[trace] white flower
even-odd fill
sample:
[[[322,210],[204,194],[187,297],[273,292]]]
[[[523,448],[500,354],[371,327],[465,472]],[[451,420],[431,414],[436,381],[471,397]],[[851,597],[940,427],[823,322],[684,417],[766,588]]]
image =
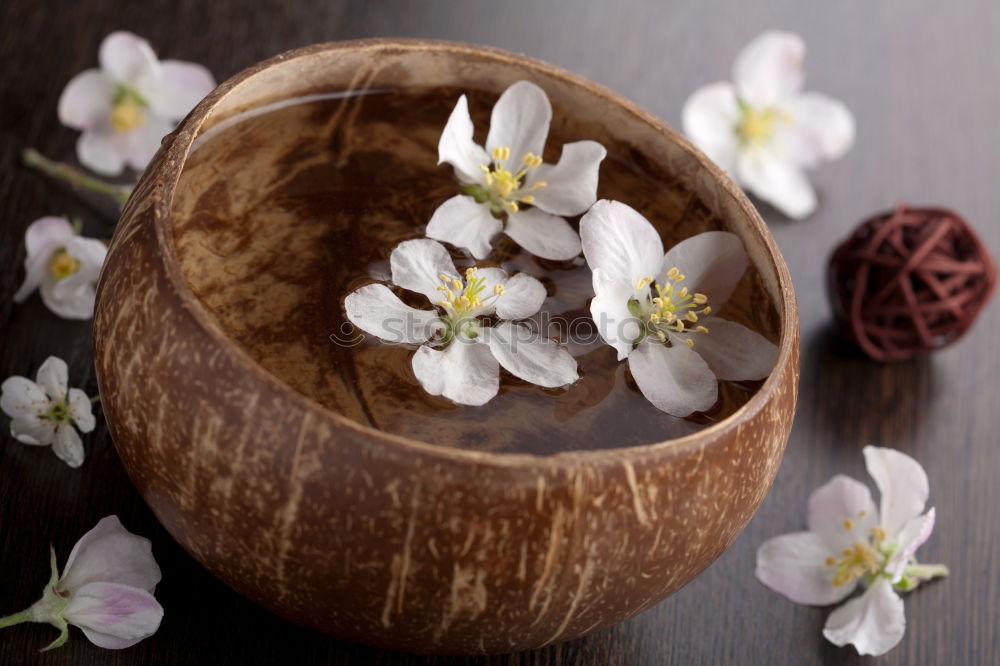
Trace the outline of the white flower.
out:
[[[583,252],[593,273],[594,298],[591,303],[591,314],[603,339],[618,351],[618,360],[628,358],[629,368],[642,394],[659,409],[678,417],[709,409],[718,399],[717,379],[738,381],[764,378],[772,371],[778,347],[760,335],[739,324],[720,318],[714,314],[730,297],[749,263],[741,241],[732,233],[717,231],[702,233],[681,242],[664,255],[662,241],[653,226],[631,207],[619,202],[603,200],[596,203],[580,222]]]
[[[154,588],[161,578],[161,572],[152,555],[150,540],[131,533],[124,528],[116,516],[107,516],[74,545],[61,577],[58,572],[54,549],[51,554],[51,576],[41,599],[25,611],[0,619],[0,628],[27,621],[50,623],[62,632],[45,650],[56,648],[67,642],[69,624],[79,627],[91,642],[102,648],[119,649],[130,647],[156,632],[163,616],[163,609],[153,596]]]
[[[562,216],[574,216],[584,213],[595,201],[599,167],[607,152],[602,145],[591,140],[565,144],[559,161],[556,165],[543,164],[542,156],[552,114],[550,102],[541,87],[527,81],[520,81],[507,88],[493,107],[485,149],[473,141],[473,126],[465,96],[460,97],[444,129],[439,144],[439,163],[450,163],[465,192],[448,200],[435,211],[427,227],[426,236],[468,249],[479,260],[491,253],[490,240],[501,231],[534,255],[553,260],[571,259],[580,253],[580,237]],[[506,222],[499,220],[498,215],[506,215]]]
[[[43,302],[55,314],[68,319],[90,319],[93,315],[96,292],[95,285],[108,250],[102,241],[79,236],[67,219],[56,217],[44,217],[33,222],[28,228],[25,235],[26,252],[24,281],[14,296],[15,302],[23,302],[35,289],[39,289]]]
[[[77,142],[77,154],[81,163],[95,171],[107,175],[119,175],[125,164],[138,171],[143,170],[159,148],[161,140],[216,84],[210,72],[200,65],[174,60],[159,61],[147,41],[129,32],[119,31],[108,35],[101,44],[99,54],[100,68],[89,69],[75,76],[64,89],[58,104],[59,119],[66,126],[84,131]]]
[[[855,128],[853,116],[843,103],[818,93],[803,92],[805,47],[799,35],[782,32],[766,32],[756,38],[741,51],[734,65],[733,83],[719,82],[699,88],[686,102],[682,115],[684,130],[694,143],[740,184],[790,217],[803,218],[814,212],[817,197],[803,171],[843,155],[853,143]]]
[[[426,391],[433,395],[442,395],[457,403],[480,406],[494,397],[499,389],[499,365],[523,380],[546,387],[562,386],[578,380],[576,361],[556,343],[533,333],[527,326],[510,321],[531,316],[539,310],[546,295],[543,284],[527,274],[509,275],[499,268],[467,268],[462,280],[447,250],[440,244],[430,239],[415,239],[398,244],[390,256],[392,281],[395,285],[423,295],[442,311],[415,309],[404,304],[385,284],[370,284],[350,293],[345,300],[347,316],[359,328],[387,342],[421,344],[412,358],[412,367],[416,377]]]
[[[839,475],[813,493],[809,501],[808,531],[783,535],[767,541],[758,549],[756,575],[761,582],[799,604],[826,605],[845,600],[863,581],[867,588],[863,594],[849,601],[830,615],[823,632],[827,639],[839,646],[852,643],[860,654],[880,655],[894,647],[902,638],[905,628],[903,602],[896,592],[913,590],[921,581],[948,574],[943,565],[918,565],[913,554],[929,537],[934,527],[935,513],[933,508],[923,513],[929,491],[927,477],[922,467],[912,458],[896,450],[869,446],[864,449],[866,465],[880,492],[880,508],[876,508],[868,488],[854,479]]]
[[[20,376],[8,377],[0,387],[0,407],[11,419],[10,429],[12,436],[22,443],[40,446],[51,445],[55,454],[71,467],[78,467],[84,462],[84,451],[77,429],[87,434],[95,428],[95,419],[92,413],[91,401],[82,390],[68,387],[68,371],[66,363],[57,357],[48,357],[39,368],[37,374],[37,383]]]

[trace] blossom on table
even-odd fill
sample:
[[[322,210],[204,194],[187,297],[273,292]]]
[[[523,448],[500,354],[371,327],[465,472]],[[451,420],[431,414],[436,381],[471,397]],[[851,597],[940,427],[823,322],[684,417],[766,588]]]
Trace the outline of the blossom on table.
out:
[[[711,408],[718,398],[718,379],[735,381],[761,379],[769,375],[777,358],[777,346],[759,334],[739,324],[716,316],[739,282],[749,262],[741,240],[732,233],[716,231],[702,233],[682,241],[665,254],[660,236],[648,221],[628,205],[614,201],[599,200],[582,219],[580,225],[583,253],[593,273],[594,296],[590,311],[603,340],[617,350],[619,361],[628,358],[629,368],[641,392],[656,408],[679,417]]]
[[[682,114],[684,131],[694,143],[740,184],[790,217],[803,219],[816,209],[816,195],[804,172],[823,162],[839,158],[852,146],[855,132],[854,117],[842,102],[818,93],[803,92],[805,47],[801,38],[793,33],[770,31],[755,38],[738,55],[732,73],[734,83],[720,82],[700,87],[686,102]]]
[[[64,89],[58,104],[59,120],[66,126],[83,131],[76,145],[79,161],[96,172],[112,176],[120,174],[126,164],[137,171],[143,170],[159,148],[162,138],[205,96],[215,88],[216,83],[210,72],[201,65],[175,60],[159,61],[147,41],[130,32],[118,31],[108,35],[101,44],[99,52],[99,68],[88,69],[74,77]]]
[[[362,330],[390,343],[420,345],[412,359],[412,369],[421,386],[431,395],[442,395],[456,403],[477,406],[487,403],[499,391],[499,365],[525,381],[545,387],[559,387],[578,380],[576,362],[568,352],[556,343],[535,333],[525,325],[514,322],[537,313],[547,294],[539,280],[522,273],[509,276],[503,269],[470,267],[460,274],[444,246],[428,238],[402,242],[392,252],[390,258],[392,281],[396,286],[424,295],[439,310],[414,308],[407,305],[386,285],[378,283],[363,286],[345,298],[346,313],[351,322]]]
[[[104,243],[96,239],[81,237],[74,228],[64,217],[43,217],[30,224],[25,235],[26,252],[24,281],[14,296],[15,302],[23,302],[36,288],[40,292],[43,302],[54,313],[66,319],[90,319],[93,315],[96,294],[95,285],[108,250]]]
[[[762,544],[757,553],[756,577],[764,584],[799,604],[826,605],[842,601],[863,584],[866,590],[830,614],[822,634],[838,646],[853,644],[860,654],[880,655],[892,649],[902,638],[905,628],[903,601],[897,592],[913,590],[922,582],[948,573],[946,566],[918,564],[913,554],[930,537],[935,521],[934,507],[924,512],[929,490],[926,472],[913,458],[893,449],[868,446],[863,451],[867,469],[882,494],[877,508],[866,485],[840,474],[814,492],[809,500],[808,531],[778,536]]]
[[[53,624],[61,633],[44,651],[59,647],[67,641],[71,624],[80,628],[91,642],[102,648],[120,649],[132,646],[157,631],[163,615],[163,609],[152,594],[161,579],[161,572],[152,554],[150,541],[126,530],[115,515],[104,518],[74,545],[61,576],[58,571],[55,552],[50,551],[51,576],[40,600],[24,611],[0,619],[0,628],[28,621]]]
[[[84,461],[84,450],[77,429],[86,434],[94,430],[96,422],[92,412],[92,401],[81,389],[68,387],[68,366],[62,359],[50,356],[39,367],[35,382],[20,376],[9,377],[0,386],[0,409],[12,419],[10,425],[11,436],[23,443],[38,446],[52,446],[53,452],[71,467],[79,467]]]
[[[427,227],[426,236],[467,249],[479,260],[491,253],[490,239],[502,231],[522,247],[537,256],[555,260],[571,259],[580,253],[580,237],[563,217],[582,214],[595,202],[599,167],[607,152],[601,144],[587,140],[565,144],[559,162],[553,165],[543,163],[542,155],[553,113],[546,92],[529,81],[519,81],[507,88],[493,107],[485,149],[473,141],[473,126],[465,95],[460,97],[447,122],[439,143],[439,162],[452,164],[463,193],[444,202],[434,213]]]

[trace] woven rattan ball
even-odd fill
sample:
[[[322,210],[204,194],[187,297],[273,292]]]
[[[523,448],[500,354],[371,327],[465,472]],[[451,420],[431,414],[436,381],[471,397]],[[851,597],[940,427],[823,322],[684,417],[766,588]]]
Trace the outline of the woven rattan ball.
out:
[[[995,263],[977,235],[961,217],[950,210],[935,208],[914,208],[899,204],[894,210],[865,220],[832,254],[828,271],[829,290],[838,330],[875,360],[885,361],[903,360],[944,347],[958,340],[970,327],[991,296],[996,280]]]

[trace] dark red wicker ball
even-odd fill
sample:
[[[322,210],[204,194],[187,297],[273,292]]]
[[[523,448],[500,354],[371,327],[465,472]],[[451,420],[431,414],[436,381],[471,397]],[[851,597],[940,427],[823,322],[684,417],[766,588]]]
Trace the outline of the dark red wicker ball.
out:
[[[875,360],[885,361],[903,360],[944,347],[958,340],[969,328],[992,294],[996,279],[995,263],[977,235],[961,217],[950,210],[934,208],[914,208],[899,204],[894,210],[866,220],[834,252],[829,263],[828,286],[838,330]]]

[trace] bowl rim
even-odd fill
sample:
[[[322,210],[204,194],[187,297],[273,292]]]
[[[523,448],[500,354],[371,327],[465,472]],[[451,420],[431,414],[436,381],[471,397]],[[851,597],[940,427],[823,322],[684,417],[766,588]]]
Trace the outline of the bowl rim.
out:
[[[180,303],[198,325],[220,348],[225,349],[235,364],[306,412],[389,446],[402,447],[414,453],[446,460],[511,468],[572,467],[581,463],[620,462],[678,453],[692,448],[705,446],[755,417],[773,396],[796,355],[799,325],[798,309],[789,271],[767,226],[745,194],[725,173],[678,131],[659,118],[606,87],[547,62],[493,47],[443,40],[390,37],[327,42],[289,50],[245,68],[225,81],[203,99],[172,133],[173,139],[153,161],[158,181],[147,196],[152,200],[153,223],[164,271]],[[209,114],[238,86],[267,69],[320,53],[364,50],[401,52],[416,51],[493,59],[523,69],[526,75],[541,73],[604,98],[656,132],[664,134],[708,172],[741,209],[762,242],[776,276],[782,316],[776,363],[769,376],[749,400],[730,416],[696,432],[681,437],[622,448],[576,449],[548,454],[485,451],[447,447],[380,430],[355,421],[302,394],[266,370],[223,331],[215,318],[195,295],[180,269],[170,218],[175,189],[194,142]],[[153,177],[149,168],[144,176]]]

